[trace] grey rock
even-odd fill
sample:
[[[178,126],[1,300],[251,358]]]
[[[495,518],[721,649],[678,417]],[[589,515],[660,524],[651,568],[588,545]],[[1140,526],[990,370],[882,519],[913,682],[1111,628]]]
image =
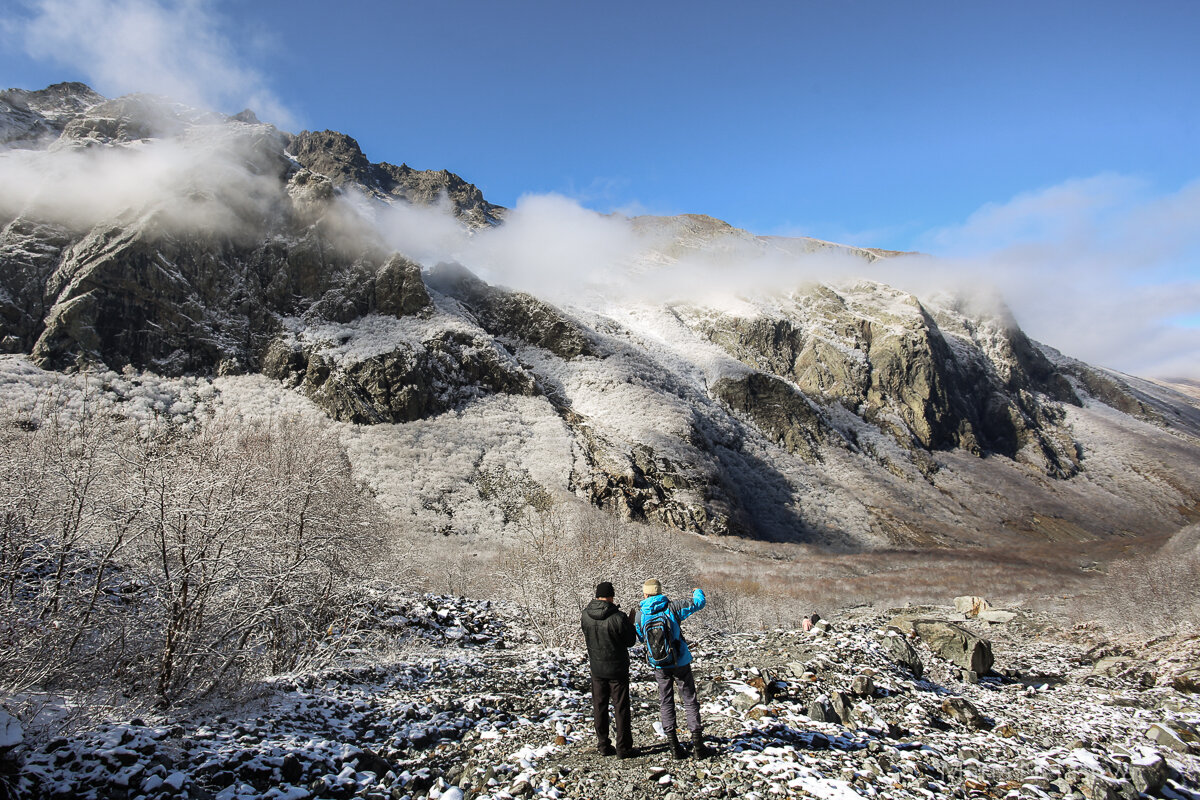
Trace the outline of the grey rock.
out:
[[[374,288],[374,306],[380,313],[400,317],[415,314],[431,305],[431,301],[421,276],[421,266],[398,255],[393,255],[381,268],[376,278]]]
[[[755,371],[742,378],[723,378],[713,383],[709,391],[736,414],[745,417],[769,439],[790,453],[801,456],[811,462],[820,461],[819,444],[830,434],[830,428],[810,401],[784,381],[776,377]]]
[[[398,166],[386,163],[374,164],[368,161],[356,140],[345,134],[327,130],[317,132],[305,131],[292,138],[287,151],[306,168],[329,177],[336,186],[354,185],[371,195],[428,207],[437,203],[442,196],[448,199],[455,214],[470,224],[480,227],[497,224],[505,209],[487,202],[478,188],[446,170],[415,170],[405,164]]]
[[[743,711],[749,710],[763,701],[763,696],[756,691],[752,690],[748,691],[740,691],[735,694],[733,704],[736,709]]]
[[[915,679],[919,680],[922,676],[924,669],[923,663],[915,650],[904,636],[887,633],[880,640],[882,647],[897,664],[907,667]]]
[[[971,729],[980,729],[986,727],[987,723],[985,718],[972,703],[964,698],[951,696],[944,699],[941,704],[942,712],[959,723]]]
[[[1185,740],[1186,732],[1168,723],[1154,723],[1146,730],[1146,737],[1160,746],[1181,753],[1189,753],[1189,745]]]
[[[994,662],[990,642],[955,624],[939,620],[919,619],[912,622],[912,628],[933,651],[943,658],[961,667],[982,675],[989,672]]]
[[[1169,776],[1169,769],[1165,760],[1158,755],[1133,761],[1130,765],[1128,772],[1130,783],[1138,792],[1149,793],[1155,793],[1164,786]]]
[[[432,287],[465,303],[486,331],[496,336],[509,338],[543,348],[564,359],[570,359],[583,355],[593,355],[594,351],[588,336],[581,327],[556,308],[526,293],[512,292],[490,286],[460,265],[443,263],[431,271],[428,280]]]
[[[1119,796],[1116,784],[1103,776],[1092,773],[1087,773],[1082,778],[1078,786],[1079,790],[1087,800],[1118,800]]]
[[[536,383],[507,354],[497,349],[492,341],[453,331],[447,331],[424,343],[420,350],[405,344],[390,352],[346,364],[338,364],[314,354],[309,356],[303,384],[306,394],[334,419],[362,424],[412,421],[445,411],[464,401],[491,392],[521,395],[535,395]]]
[[[795,301],[805,316],[825,320],[821,335],[810,335],[796,317],[762,315],[748,318],[699,316],[691,321],[702,334],[751,367],[771,373],[798,386],[806,395],[840,401],[845,407],[861,409],[867,419],[895,436],[905,446],[929,450],[957,446],[977,453],[998,452],[1014,457],[1033,444],[1020,458],[1033,458],[1039,467],[1056,476],[1065,478],[1078,470],[1076,449],[1061,442],[1053,408],[1041,405],[1028,389],[1035,389],[1064,402],[1080,403],[1070,386],[1009,318],[989,320],[987,333],[1003,344],[994,351],[1003,358],[1005,374],[987,369],[988,359],[968,360],[955,355],[938,323],[914,297],[895,293],[909,308],[897,304],[887,311],[864,314],[845,296],[824,285],[813,287]]]
[[[848,726],[852,724],[854,715],[853,705],[849,697],[844,693],[839,691],[831,693],[830,700],[831,708],[838,719],[843,725]]]
[[[819,699],[815,699],[809,702],[807,709],[807,714],[810,719],[819,722],[835,722],[839,721],[832,709]]]
[[[76,82],[54,84],[45,89],[33,91],[11,89],[0,92],[0,143],[13,147],[39,149],[59,137],[66,123],[94,106],[104,102],[105,98],[84,84]]]
[[[851,693],[861,697],[869,697],[874,695],[876,687],[872,678],[867,675],[858,675],[854,677],[851,686]]]

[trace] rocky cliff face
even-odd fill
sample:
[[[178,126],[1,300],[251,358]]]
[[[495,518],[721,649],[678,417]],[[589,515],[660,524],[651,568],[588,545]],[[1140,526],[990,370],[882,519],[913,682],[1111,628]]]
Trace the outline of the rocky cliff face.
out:
[[[1200,500],[1184,475],[1200,465],[1199,422],[1187,401],[1070,361],[1029,340],[1005,311],[980,313],[950,299],[923,300],[875,281],[810,282],[787,293],[763,292],[728,305],[566,307],[490,284],[456,263],[420,265],[393,250],[357,208],[372,204],[448,204],[466,230],[487,230],[505,217],[479,190],[451,173],[369,162],[352,137],[328,131],[290,135],[258,122],[248,111],[231,118],[140,95],[107,100],[78,83],[0,93],[0,157],[99,153],[132,160],[147,152],[170,164],[170,183],[88,216],[39,200],[0,203],[0,348],[53,370],[129,367],[165,375],[264,374],[285,391],[302,393],[334,421],[364,426],[422,425],[450,437],[467,435],[443,420],[475,413],[483,452],[469,469],[444,480],[473,486],[490,450],[507,452],[509,441],[564,437],[570,446],[552,457],[531,445],[504,467],[615,510],[689,531],[850,546],[979,542],[1013,534],[1098,536],[1167,529],[1186,520]],[[758,238],[709,217],[634,219],[630,229],[648,243],[641,271],[704,253],[833,254],[880,270],[888,254],[819,242]],[[1146,468],[1137,448],[1168,439],[1170,456]],[[511,408],[524,408],[514,429],[498,423]],[[425,497],[413,513],[440,505]],[[386,469],[417,469],[401,459]]]
[[[1058,477],[1068,477],[1078,470],[1078,457],[1073,444],[1059,435],[1060,412],[1056,403],[1081,403],[1073,390],[1012,322],[994,319],[970,320],[945,309],[940,312],[951,333],[947,334],[917,298],[877,284],[861,283],[847,287],[814,286],[796,293],[766,312],[744,317],[686,308],[679,313],[688,325],[743,363],[789,382],[807,396],[824,403],[838,403],[895,436],[905,447],[929,450],[961,448],[977,455],[992,453],[1018,459]]]
[[[337,187],[354,186],[370,194],[420,205],[432,205],[445,198],[457,216],[472,226],[496,225],[505,209],[487,202],[478,188],[446,170],[415,170],[405,164],[397,166],[385,162],[377,164],[369,162],[354,139],[344,134],[327,130],[319,132],[305,131],[291,139],[287,151],[305,168],[328,177]]]
[[[79,117],[91,108],[104,102],[104,98],[83,84],[74,82],[56,84],[46,89],[35,91],[12,89],[0,92],[0,143],[10,147],[32,147],[45,146],[59,137],[67,123]]]

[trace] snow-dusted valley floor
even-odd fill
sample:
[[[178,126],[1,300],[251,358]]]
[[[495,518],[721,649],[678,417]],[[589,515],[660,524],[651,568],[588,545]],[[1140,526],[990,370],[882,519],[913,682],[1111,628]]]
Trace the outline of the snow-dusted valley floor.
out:
[[[591,725],[587,660],[578,652],[545,649],[533,641],[510,610],[495,604],[428,595],[394,600],[380,609],[381,622],[406,633],[400,654],[389,663],[277,678],[254,688],[238,704],[187,717],[144,718],[89,727],[50,741],[28,742],[17,796],[59,798],[509,798],[513,797],[648,798],[734,797],[903,798],[971,797],[1200,798],[1200,709],[1194,671],[1200,640],[1152,642],[1144,648],[1088,647],[1087,632],[1058,629],[1053,620],[1024,613],[1003,624],[982,623],[945,608],[902,609],[912,615],[950,619],[991,639],[997,674],[976,678],[913,640],[924,669],[920,679],[889,655],[887,625],[895,613],[853,612],[832,620],[828,630],[699,635],[694,647],[704,722],[717,754],[704,761],[675,761],[653,728],[658,716],[654,683],[643,666],[633,682],[636,759],[620,760],[598,756]]]

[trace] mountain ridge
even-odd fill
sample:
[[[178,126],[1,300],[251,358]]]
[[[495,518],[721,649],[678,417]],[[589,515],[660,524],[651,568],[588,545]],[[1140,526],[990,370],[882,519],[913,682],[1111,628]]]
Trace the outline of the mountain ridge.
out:
[[[703,300],[560,302],[490,284],[459,263],[416,263],[377,228],[371,215],[390,208],[446,208],[469,237],[504,228],[509,213],[453,172],[370,163],[353,138],[333,131],[286,134],[245,113],[229,117],[138,94],[107,101],[80,84],[60,84],[40,92],[0,92],[5,157],[123,157],[131,170],[149,153],[168,162],[161,189],[87,220],[56,215],[54,202],[5,202],[0,233],[0,344],[46,369],[146,370],[170,376],[266,375],[280,391],[299,393],[336,424],[375,427],[371,438],[406,437],[405,425],[487,442],[477,462],[444,477],[460,507],[438,512],[433,495],[447,488],[417,483],[418,501],[395,501],[420,524],[486,538],[504,530],[475,487],[493,452],[508,452],[492,429],[517,408],[530,443],[509,466],[515,480],[544,470],[533,429],[572,443],[551,460],[563,478],[553,487],[627,515],[686,531],[848,547],[960,545],[1051,537],[1064,528],[1099,538],[1173,530],[1197,517],[1200,499],[1185,477],[1200,465],[1193,401],[1074,361],[1028,339],[1003,307],[982,313],[951,297],[924,299],[879,282],[889,253],[801,238],[758,237],[703,215],[633,218],[628,225],[640,248],[629,273],[642,276],[698,256],[735,270],[749,259],[839,258],[872,271],[823,281],[803,276],[787,291],[755,289],[717,305]],[[380,487],[402,482],[364,456],[357,467]],[[480,432],[469,436],[449,423],[478,411]],[[401,458],[400,475],[420,468]]]

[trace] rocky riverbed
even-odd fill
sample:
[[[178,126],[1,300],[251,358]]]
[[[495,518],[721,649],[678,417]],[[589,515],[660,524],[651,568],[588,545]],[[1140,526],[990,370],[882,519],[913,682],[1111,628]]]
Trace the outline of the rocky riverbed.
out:
[[[1096,640],[1088,630],[1064,630],[1048,618],[1017,611],[991,623],[949,607],[849,612],[803,630],[698,635],[693,646],[705,725],[716,754],[707,759],[675,761],[657,731],[657,699],[649,669],[639,667],[633,683],[635,741],[642,755],[622,761],[598,755],[591,726],[587,660],[581,652],[544,649],[517,626],[511,611],[495,604],[423,595],[381,607],[381,621],[410,633],[400,654],[386,663],[271,679],[243,695],[238,703],[186,716],[111,721],[50,738],[25,732],[9,717],[1,745],[15,797],[27,798],[396,798],[681,798],[704,797],[934,798],[943,797],[1200,798],[1200,701],[1194,691],[1200,641],[1178,637],[1122,646]],[[987,643],[994,664],[986,675],[953,662],[954,653],[904,630],[912,619],[947,621]]]

